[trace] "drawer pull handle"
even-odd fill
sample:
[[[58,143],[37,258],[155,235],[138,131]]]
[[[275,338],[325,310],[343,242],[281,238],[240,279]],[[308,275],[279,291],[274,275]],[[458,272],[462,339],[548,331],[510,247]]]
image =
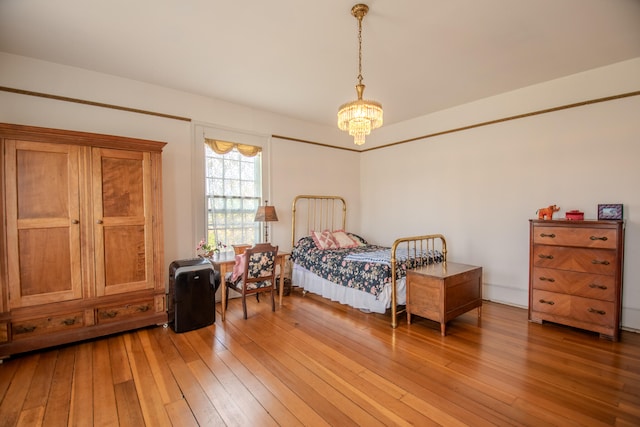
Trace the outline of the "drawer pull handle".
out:
[[[610,265],[609,261],[605,260],[592,260],[592,264]]]
[[[539,280],[543,281],[547,281],[552,283],[555,282],[555,279],[551,278],[544,277],[540,277]]]
[[[24,333],[28,333],[32,332],[36,330],[36,326],[34,325],[30,325],[32,326],[19,326],[15,328],[15,333],[17,334]]]
[[[539,258],[546,259],[553,259],[553,256],[551,255],[538,254]]]
[[[113,310],[111,311],[105,311],[101,312],[101,316],[104,318],[113,318],[117,316],[118,312],[118,311]]]
[[[555,304],[554,301],[549,301],[542,299],[540,299],[539,302],[543,304],[553,305]]]
[[[588,311],[588,312],[593,313],[600,315],[604,315],[607,313],[603,310],[598,310],[593,308],[589,308]]]
[[[63,324],[67,326],[71,326],[71,325],[75,324],[76,320],[75,318],[70,318],[62,321]]]
[[[608,289],[608,287],[604,285],[600,285],[593,283],[589,285],[590,288],[595,289],[595,288],[599,289],[604,290]]]
[[[557,236],[553,233],[549,234],[542,233],[541,232],[540,237],[545,237],[554,238]]]
[[[142,312],[146,312],[151,308],[147,305],[142,305],[144,306],[139,306],[137,309],[137,311]]]
[[[594,241],[597,240],[606,241],[609,239],[605,236],[602,237],[590,236],[590,240]]]

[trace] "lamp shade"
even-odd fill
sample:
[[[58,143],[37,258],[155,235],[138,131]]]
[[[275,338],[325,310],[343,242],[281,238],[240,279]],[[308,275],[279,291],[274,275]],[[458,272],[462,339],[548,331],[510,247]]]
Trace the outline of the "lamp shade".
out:
[[[259,222],[269,222],[278,221],[277,213],[274,206],[269,206],[265,205],[263,206],[259,206],[257,211],[255,217],[254,221]]]

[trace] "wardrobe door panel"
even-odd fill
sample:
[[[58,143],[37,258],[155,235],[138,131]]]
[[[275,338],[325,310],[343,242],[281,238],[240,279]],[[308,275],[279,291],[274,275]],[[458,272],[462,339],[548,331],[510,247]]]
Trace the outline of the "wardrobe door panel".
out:
[[[149,153],[120,150],[93,148],[92,155],[94,211],[94,231],[96,252],[96,292],[99,296],[154,288],[153,270],[153,250],[150,157]]]
[[[28,141],[6,140],[5,145],[7,243],[8,272],[10,293],[10,307],[15,308],[82,298],[80,260],[79,148],[71,145]]]

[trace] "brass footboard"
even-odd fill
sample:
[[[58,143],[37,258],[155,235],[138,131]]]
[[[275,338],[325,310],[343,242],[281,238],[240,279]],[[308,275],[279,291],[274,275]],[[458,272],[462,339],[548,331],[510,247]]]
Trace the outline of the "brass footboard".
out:
[[[405,310],[398,310],[397,299],[397,275],[396,271],[397,261],[396,254],[398,249],[406,248],[408,254],[410,258],[415,258],[420,259],[419,254],[441,251],[443,258],[443,262],[446,262],[447,252],[445,236],[439,234],[399,238],[394,241],[391,251],[391,270],[392,286],[391,315],[392,319],[391,324],[392,328],[398,327],[397,316]],[[419,262],[417,266],[422,266]]]

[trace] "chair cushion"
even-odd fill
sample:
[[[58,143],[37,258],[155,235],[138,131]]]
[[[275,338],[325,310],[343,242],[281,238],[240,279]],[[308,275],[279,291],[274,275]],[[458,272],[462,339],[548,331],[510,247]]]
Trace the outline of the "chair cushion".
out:
[[[254,253],[256,254],[251,254],[249,259],[244,262],[248,262],[248,271],[247,273],[250,278],[255,278],[265,276],[270,276],[274,268],[275,258],[272,253],[268,255],[265,253]]]
[[[254,290],[259,288],[270,287],[271,283],[270,279],[265,281],[255,282],[249,282],[246,290]],[[227,286],[230,287],[238,292],[242,293],[244,282],[243,280],[239,280],[235,282],[227,281]]]

